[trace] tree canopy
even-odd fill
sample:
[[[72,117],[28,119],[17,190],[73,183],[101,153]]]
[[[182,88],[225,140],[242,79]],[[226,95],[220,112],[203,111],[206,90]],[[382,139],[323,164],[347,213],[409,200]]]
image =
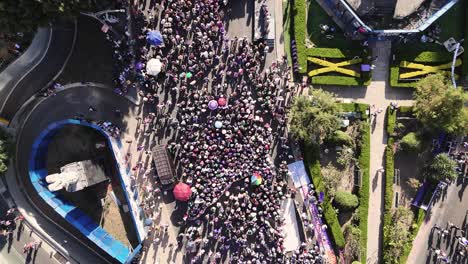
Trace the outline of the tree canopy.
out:
[[[340,120],[337,114],[338,112],[338,108],[336,104],[334,94],[318,89],[313,89],[309,97],[301,96],[296,97],[293,104],[290,112],[289,125],[291,133],[296,139],[309,143],[322,143],[325,137],[332,135],[340,126]]]
[[[414,96],[415,101],[414,112],[419,121],[428,129],[436,132],[439,131],[444,131],[448,133],[465,134],[468,132],[468,108],[463,105],[468,98],[467,95],[462,89],[455,89],[446,77],[441,74],[434,74],[427,77],[418,82]]]
[[[92,9],[94,5],[95,0],[2,0],[0,3],[0,31],[12,33],[21,32],[29,32],[34,31],[37,27],[42,26],[60,17],[72,17],[77,15],[81,11],[86,11]]]
[[[437,155],[432,159],[430,160],[428,165],[426,166],[424,171],[424,175],[430,179],[437,181],[444,180],[449,180],[449,181],[457,179],[457,173],[455,169],[457,165],[455,161],[450,158],[446,153],[442,153]]]
[[[6,172],[8,168],[8,163],[11,156],[12,150],[11,138],[10,137],[3,129],[0,129],[0,174],[2,174]]]

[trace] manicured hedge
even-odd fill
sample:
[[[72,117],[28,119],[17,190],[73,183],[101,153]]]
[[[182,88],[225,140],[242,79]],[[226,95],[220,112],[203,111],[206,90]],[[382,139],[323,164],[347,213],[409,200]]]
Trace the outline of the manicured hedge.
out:
[[[411,106],[399,106],[398,108],[398,112],[403,113],[411,113],[413,111],[413,107]]]
[[[369,105],[364,103],[339,103],[338,105],[341,111],[346,112],[355,112],[360,113],[364,116],[366,115],[366,111],[368,110]]]
[[[370,74],[367,74],[360,79],[354,78],[356,77],[338,76],[315,76],[311,78],[311,82],[312,84],[323,85],[329,85],[350,86],[367,86],[371,83],[371,78]]]
[[[307,56],[310,57],[329,58],[333,58],[337,59],[342,58],[352,58],[356,56],[362,57],[361,56],[362,51],[353,50],[349,50],[334,48],[310,48],[308,49],[307,50]]]
[[[333,75],[329,75],[317,76],[311,77],[311,83],[319,85],[328,85],[351,86],[368,86],[371,82],[371,72],[361,72],[361,78],[351,77],[352,76]],[[363,63],[368,63],[364,53],[360,50],[352,50],[333,48],[311,48],[307,50],[307,57],[316,57],[324,59],[351,59],[355,57],[359,57],[363,58]]]
[[[385,154],[385,167],[386,171],[385,176],[385,188],[384,219],[384,226],[390,224],[391,220],[391,212],[393,201],[393,181],[395,168],[394,167],[394,157],[393,146],[394,142],[393,138],[389,138],[388,143]]]
[[[453,57],[452,53],[446,52],[440,52],[424,51],[422,52],[415,53],[413,54],[409,53],[398,54],[398,60],[401,61],[403,60],[416,62],[423,63],[445,62],[449,62],[452,61]]]
[[[360,113],[361,115],[361,119],[364,120],[364,121],[369,119],[369,115],[365,112],[368,110],[369,106],[368,104],[360,103],[338,103],[338,105],[340,109],[340,111],[345,112],[353,112]]]
[[[388,143],[385,154],[385,179],[384,208],[384,212],[383,231],[388,226],[392,225],[392,216],[393,194],[393,187],[394,169],[394,165],[393,138],[389,138]],[[383,259],[389,259],[384,256],[389,253],[388,252],[387,249],[389,245],[389,241],[385,235],[386,232],[383,232],[382,238],[383,244],[382,242],[383,248],[382,250],[384,255]]]
[[[427,51],[421,52],[419,51],[415,53],[400,53],[396,55],[396,61],[393,62],[390,69],[390,85],[393,87],[407,87],[414,88],[418,81],[400,81],[399,79],[400,69],[399,65],[401,61],[408,61],[422,63],[438,63],[438,64],[446,62],[451,62],[453,58],[452,54],[448,52],[437,52]]]
[[[396,109],[392,109],[392,107],[387,107],[387,123],[386,130],[389,136],[390,136],[394,133],[396,125]]]
[[[296,41],[297,55],[298,57],[299,73],[303,74],[307,72],[307,52],[306,48],[305,43],[307,36],[307,26],[306,22],[307,16],[307,9],[306,0],[293,0],[294,5],[293,8],[293,17],[294,15],[293,21],[294,37]]]
[[[416,86],[417,82],[400,82],[399,79],[400,69],[398,65],[394,65],[390,67],[390,85],[391,87],[406,88],[413,88]]]
[[[329,200],[327,195],[325,195],[324,201],[322,205],[323,207],[323,214],[325,222],[328,226],[328,230],[331,237],[332,241],[338,249],[344,249],[345,243],[343,232],[339,223],[337,215],[334,208]],[[305,146],[304,161],[306,166],[309,170],[309,174],[315,187],[317,192],[323,192],[326,194],[325,189],[323,182],[319,158],[319,148],[316,146],[309,145]]]
[[[366,260],[367,252],[367,232],[368,218],[369,196],[369,190],[370,158],[370,127],[367,121],[363,127],[362,136],[361,140],[362,140],[361,148],[359,158],[359,165],[361,170],[362,176],[362,185],[358,192],[359,200],[360,203],[359,208],[359,212],[360,220],[359,227],[361,231],[361,260]]]

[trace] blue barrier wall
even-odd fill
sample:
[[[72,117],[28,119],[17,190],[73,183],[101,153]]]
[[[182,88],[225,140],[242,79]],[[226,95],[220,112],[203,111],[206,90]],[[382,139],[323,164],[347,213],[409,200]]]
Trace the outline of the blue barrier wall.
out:
[[[32,184],[38,193],[44,200],[51,207],[61,216],[65,219],[89,239],[115,259],[121,263],[129,263],[141,248],[141,245],[137,246],[133,252],[119,241],[115,239],[78,208],[60,197],[58,193],[49,191],[45,179],[48,174],[46,167],[46,158],[49,143],[62,127],[69,125],[80,125],[92,128],[100,132],[106,139],[110,148],[113,148],[110,139],[106,132],[99,126],[89,123],[73,119],[69,119],[53,123],[40,133],[37,139],[34,141],[29,162],[29,174]],[[129,204],[129,198],[127,193],[119,170],[118,170],[121,184]],[[131,210],[130,211],[135,230],[137,230],[136,220]],[[113,151],[111,151],[117,166],[117,160]],[[140,244],[142,239],[137,231],[136,231]]]

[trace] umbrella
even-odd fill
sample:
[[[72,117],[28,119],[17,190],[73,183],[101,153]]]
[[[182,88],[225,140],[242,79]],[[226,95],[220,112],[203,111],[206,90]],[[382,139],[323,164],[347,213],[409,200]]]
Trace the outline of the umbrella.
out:
[[[183,201],[187,201],[190,199],[192,192],[190,186],[184,183],[179,183],[174,187],[173,192],[174,196],[176,200]]]
[[[154,221],[150,218],[146,218],[148,219],[145,219],[144,224],[146,226],[151,226],[153,222]]]
[[[192,73],[191,72],[187,72],[186,75],[187,78],[191,78],[192,77]]]
[[[163,38],[160,32],[158,31],[153,30],[148,32],[146,38],[147,38],[147,42],[152,45],[156,46],[160,46],[164,43]]]
[[[143,69],[144,65],[142,62],[137,62],[135,66],[136,69],[139,70]]]
[[[154,58],[149,60],[146,66],[146,71],[148,75],[150,75],[157,76],[161,71],[162,66],[162,62],[158,59],[154,59]]]
[[[251,180],[250,180],[252,185],[259,186],[262,182],[263,180],[260,174],[256,172],[251,176]]]
[[[225,106],[226,104],[226,99],[223,97],[222,97],[218,99],[218,102],[219,106]]]
[[[214,110],[218,108],[218,102],[216,100],[212,100],[208,103],[208,107],[210,110]]]
[[[219,129],[219,127],[220,129],[223,125],[221,121],[216,121],[214,125],[215,127]]]

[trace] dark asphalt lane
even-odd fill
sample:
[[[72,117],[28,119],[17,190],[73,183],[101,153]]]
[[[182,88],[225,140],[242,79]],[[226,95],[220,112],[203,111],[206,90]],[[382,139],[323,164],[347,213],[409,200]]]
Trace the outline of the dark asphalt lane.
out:
[[[27,193],[36,206],[55,222],[53,223],[64,227],[77,237],[102,255],[109,257],[106,253],[97,248],[94,244],[83,237],[83,235],[57,214],[53,209],[48,206],[36,192],[29,179],[28,166],[28,161],[33,143],[42,130],[46,128],[50,123],[61,120],[72,118],[79,113],[83,113],[88,118],[95,120],[103,120],[110,121],[120,126],[122,130],[125,130],[125,125],[121,120],[117,120],[114,110],[118,108],[125,117],[132,105],[126,98],[119,96],[111,91],[106,89],[80,86],[81,87],[71,88],[58,92],[56,96],[49,97],[41,100],[39,104],[33,110],[32,114],[25,120],[24,126],[18,135],[17,142],[17,159],[16,164],[17,176],[22,181],[24,189],[22,193]],[[98,110],[92,113],[88,111],[89,106],[92,106]],[[94,263],[100,263],[96,256]],[[91,260],[93,254],[89,252]]]
[[[70,54],[73,44],[75,29],[74,23],[69,23],[58,26],[54,26],[52,33],[52,39],[46,54],[41,63],[40,63],[19,82],[14,90],[10,90],[9,96],[4,97],[6,101],[3,108],[1,115],[8,120],[11,120],[20,107],[33,95],[46,86],[62,68],[68,55]],[[25,72],[21,72],[17,78],[19,78]]]

